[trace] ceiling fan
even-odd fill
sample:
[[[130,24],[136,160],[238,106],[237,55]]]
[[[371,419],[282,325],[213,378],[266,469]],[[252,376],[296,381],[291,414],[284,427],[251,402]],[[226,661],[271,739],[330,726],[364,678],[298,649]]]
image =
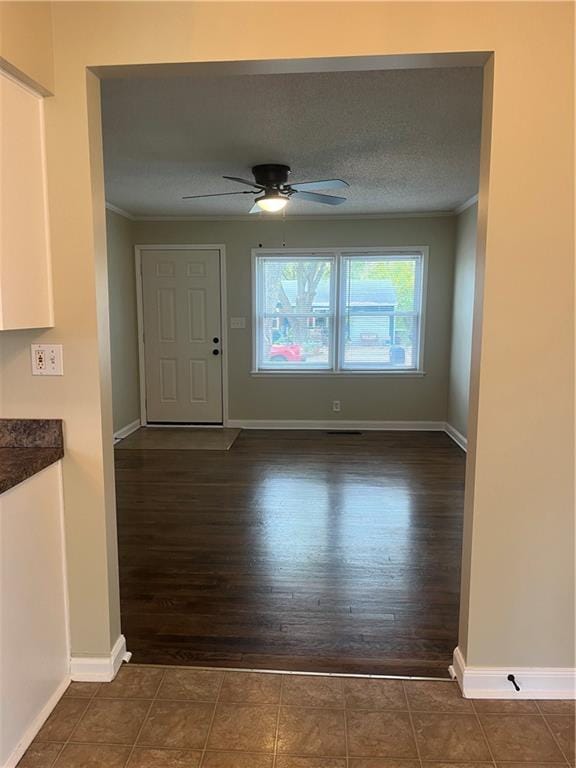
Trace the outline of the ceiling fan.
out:
[[[288,183],[288,178],[291,172],[290,166],[278,164],[264,164],[254,166],[252,170],[254,181],[237,177],[225,176],[222,178],[255,188],[251,190],[247,190],[200,195],[183,196],[182,200],[246,194],[259,195],[249,213],[257,213],[261,211],[272,212],[277,212],[283,209],[292,197],[307,201],[330,205],[339,205],[345,202],[346,198],[333,195],[328,195],[320,193],[314,190],[331,189],[349,187],[348,183],[340,179],[331,179],[297,183]]]

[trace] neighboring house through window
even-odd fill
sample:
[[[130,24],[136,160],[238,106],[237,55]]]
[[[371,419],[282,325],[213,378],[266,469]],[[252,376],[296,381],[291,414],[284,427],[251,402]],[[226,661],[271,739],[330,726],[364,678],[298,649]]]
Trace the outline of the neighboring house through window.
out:
[[[422,339],[427,247],[406,248],[327,249],[311,250],[292,249],[272,250],[257,249],[253,251],[254,372],[292,371],[343,372],[422,372]]]

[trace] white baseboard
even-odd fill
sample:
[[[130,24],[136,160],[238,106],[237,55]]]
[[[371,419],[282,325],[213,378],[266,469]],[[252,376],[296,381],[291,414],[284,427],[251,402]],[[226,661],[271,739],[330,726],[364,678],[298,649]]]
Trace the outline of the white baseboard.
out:
[[[138,419],[115,432],[113,436],[115,443],[122,439],[127,437],[141,427],[141,423],[140,419]]]
[[[445,431],[445,423],[440,421],[391,421],[333,420],[239,420],[230,419],[226,425],[231,428],[273,430],[322,430],[326,431],[355,430],[367,431],[371,430],[392,431]]]
[[[131,655],[126,649],[126,641],[124,636],[120,635],[109,655],[100,657],[71,657],[70,674],[72,681],[89,682],[111,682],[115,677],[123,661],[129,662]]]
[[[446,421],[445,427],[445,431],[454,441],[458,445],[465,451],[467,451],[467,438],[450,424]]]
[[[453,659],[453,672],[465,698],[484,699],[576,699],[576,668],[538,668],[534,667],[524,668],[519,667],[495,668],[466,666],[464,658],[459,648],[455,648]],[[521,691],[516,691],[513,685],[507,678],[512,673]]]
[[[3,764],[1,768],[15,768],[30,745],[35,738],[42,727],[68,687],[70,683],[70,678],[66,677],[58,686],[39,713],[26,730],[18,744]]]

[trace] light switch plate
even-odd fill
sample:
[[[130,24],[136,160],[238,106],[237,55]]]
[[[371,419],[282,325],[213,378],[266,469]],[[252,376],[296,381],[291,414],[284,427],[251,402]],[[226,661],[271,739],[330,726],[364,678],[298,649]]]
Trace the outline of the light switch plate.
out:
[[[32,344],[31,349],[32,375],[49,376],[63,376],[63,347],[59,344]]]
[[[246,325],[246,317],[230,317],[230,325],[231,329],[245,329]]]

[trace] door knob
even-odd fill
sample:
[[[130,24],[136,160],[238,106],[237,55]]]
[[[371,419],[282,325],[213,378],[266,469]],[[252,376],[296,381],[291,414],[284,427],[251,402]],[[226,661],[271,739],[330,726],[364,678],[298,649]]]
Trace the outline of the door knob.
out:
[[[220,351],[218,349],[214,349],[212,352],[212,354],[216,356],[220,354]]]
[[[219,343],[219,339],[218,337],[214,337],[213,339],[213,343],[215,344]]]

